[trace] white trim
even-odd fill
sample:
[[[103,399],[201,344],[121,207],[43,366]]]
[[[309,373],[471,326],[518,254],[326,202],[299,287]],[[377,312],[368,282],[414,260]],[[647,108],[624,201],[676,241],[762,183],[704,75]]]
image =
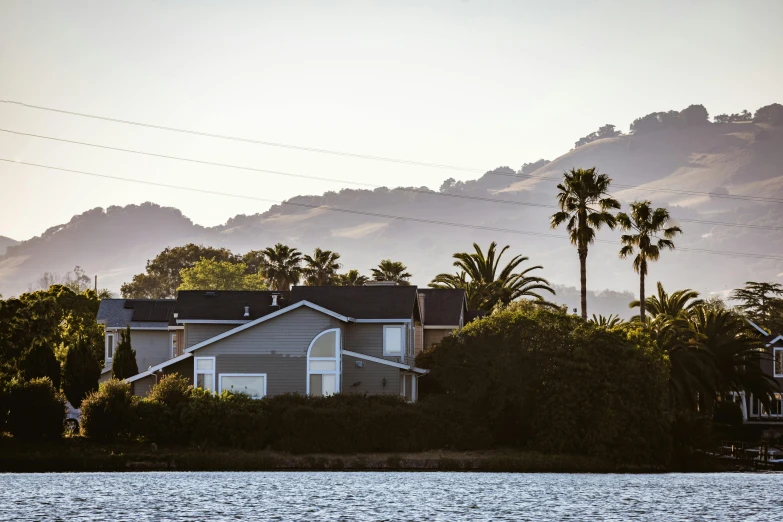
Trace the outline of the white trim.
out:
[[[345,322],[352,322],[352,319],[336,313],[314,304],[307,301],[302,301],[242,325],[223,333],[201,342],[186,349],[185,352],[189,353],[218,341],[256,325],[262,323],[299,308],[303,306],[310,308],[341,320]]]
[[[306,373],[306,394],[311,395],[310,384],[310,376],[314,374],[317,375],[335,375],[335,393],[341,393],[341,376],[342,362],[341,351],[342,345],[341,330],[338,328],[332,328],[321,332],[314,337],[308,346],[306,362],[307,366]],[[320,337],[331,332],[335,332],[335,357],[311,357],[310,353],[313,346]],[[310,361],[331,361],[335,362],[335,371],[310,371]]]
[[[173,331],[184,330],[184,326],[174,326],[170,325],[168,328],[169,331]]]
[[[219,376],[219,380],[218,393],[222,393],[223,389],[223,377],[264,377],[264,384],[263,395],[260,397],[250,397],[255,399],[258,398],[262,398],[267,396],[267,388],[268,378],[266,373],[221,373]]]
[[[403,358],[406,353],[406,330],[405,325],[383,325],[383,357],[398,357]],[[402,330],[400,337],[400,341],[401,345],[398,352],[391,352],[387,350],[386,339],[386,333],[387,329],[395,329]]]
[[[783,378],[783,373],[777,373],[776,370],[776,354],[781,351],[781,357],[783,357],[783,347],[774,347],[773,350],[772,356],[773,376],[777,378]]]
[[[426,330],[427,329],[444,329],[453,330],[461,328],[457,325],[425,325],[422,327]]]
[[[771,334],[767,332],[762,328],[749,319],[746,319],[746,321],[758,331],[764,335],[767,336]]]
[[[251,321],[248,320],[219,320],[199,319],[201,320],[176,319],[177,324],[245,324]]]
[[[125,330],[129,326],[130,326],[131,331],[143,330],[160,331],[164,331],[168,330],[169,326],[163,327],[136,327],[132,326],[128,325],[128,326],[105,326],[105,330],[110,331],[114,331]]]
[[[748,421],[748,412],[745,394],[744,390],[739,392],[728,392],[733,396],[738,396],[740,399],[739,404],[740,404],[743,417],[743,421]]]
[[[410,323],[412,319],[408,318],[409,319],[354,319],[353,322],[358,323]]]
[[[183,360],[192,356],[189,352],[184,354],[159,364],[151,367],[147,370],[136,375],[125,379],[125,383],[126,382],[130,383],[140,379],[152,375],[156,371],[175,363]]]
[[[116,335],[116,331],[109,333],[107,332],[105,336],[105,362],[112,361],[115,348],[116,350],[116,344],[115,339]],[[109,355],[110,351],[110,346],[111,344],[111,356]],[[109,338],[111,338],[111,343],[110,343]]]
[[[171,356],[169,356],[173,359],[176,355],[176,347],[178,334],[176,332],[170,334],[170,342]]]
[[[212,390],[213,394],[217,388],[216,356],[212,356],[194,357],[194,377],[193,384],[194,388],[198,387],[197,383],[198,375],[212,375]],[[212,360],[212,370],[198,370],[198,364],[199,360]]]
[[[779,336],[775,338],[766,344],[767,347],[771,346],[777,343],[778,341],[783,340],[783,335],[779,335]]]
[[[388,360],[351,351],[342,350],[343,355],[355,358],[386,365],[398,368],[404,370],[412,371],[416,373],[423,374],[429,373],[429,370],[424,369]]]

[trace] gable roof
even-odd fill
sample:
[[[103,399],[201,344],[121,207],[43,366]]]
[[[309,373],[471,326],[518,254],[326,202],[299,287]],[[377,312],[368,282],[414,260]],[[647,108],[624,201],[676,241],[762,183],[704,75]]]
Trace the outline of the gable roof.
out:
[[[417,287],[411,286],[294,286],[291,292],[291,304],[307,301],[338,313],[358,320],[367,319],[408,319],[414,316],[418,316]]]
[[[184,290],[178,292],[175,309],[178,323],[190,321],[210,320],[221,321],[252,321],[278,311],[290,304],[290,292],[280,291],[224,291]],[[278,307],[272,307],[273,294],[278,294]],[[249,317],[244,317],[245,306],[249,307]]]
[[[131,329],[140,328],[167,329],[175,307],[175,300],[171,299],[101,299],[97,315],[97,322],[104,325],[108,328],[124,328],[129,325]]]
[[[464,319],[467,308],[465,291],[461,289],[437,289],[430,288],[426,289],[419,289],[418,293],[424,296],[423,317],[423,325],[460,326],[460,319]]]

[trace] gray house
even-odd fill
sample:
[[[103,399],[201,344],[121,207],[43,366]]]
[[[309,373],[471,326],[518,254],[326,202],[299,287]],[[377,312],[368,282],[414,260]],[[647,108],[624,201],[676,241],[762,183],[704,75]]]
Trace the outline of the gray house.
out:
[[[745,423],[783,427],[783,334],[772,334],[752,322],[748,321],[762,336],[764,341],[766,356],[761,359],[762,371],[777,383],[779,391],[775,396],[769,408],[763,405],[759,399],[751,394],[743,392],[733,394],[734,399],[741,407]]]
[[[257,397],[287,393],[297,393],[317,396],[340,393],[396,394],[415,402],[418,395],[418,379],[428,372],[415,366],[415,354],[422,349],[427,331],[440,338],[463,325],[466,315],[464,291],[422,291],[413,286],[370,285],[361,287],[297,286],[290,292],[253,291],[179,291],[168,329],[179,340],[173,357],[128,379],[136,395],[145,395],[163,374],[178,373],[192,379],[195,386],[220,392],[227,390]],[[436,325],[424,321],[430,312]]]
[[[120,339],[120,331],[130,326],[132,346],[135,350],[139,370],[155,366],[174,357],[176,350],[176,340],[169,331],[169,323],[173,316],[175,299],[102,299],[97,314],[97,322],[104,325],[105,336],[104,343],[105,352],[104,357],[105,362],[100,381],[108,380],[111,376],[113,355]]]

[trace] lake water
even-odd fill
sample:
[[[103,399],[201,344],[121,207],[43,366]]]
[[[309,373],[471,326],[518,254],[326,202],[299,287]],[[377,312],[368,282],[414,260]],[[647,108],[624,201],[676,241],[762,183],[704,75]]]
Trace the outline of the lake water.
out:
[[[15,474],[0,475],[0,520],[124,521],[351,520],[422,520],[434,521],[476,520],[550,521],[575,520],[726,521],[783,521],[783,474],[687,474],[641,475],[546,474],[315,472],[282,472],[170,473],[145,472],[141,473]]]

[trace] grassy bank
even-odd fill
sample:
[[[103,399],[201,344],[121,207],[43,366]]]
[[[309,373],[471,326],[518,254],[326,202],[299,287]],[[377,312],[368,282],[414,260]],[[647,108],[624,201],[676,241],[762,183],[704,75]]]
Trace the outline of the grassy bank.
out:
[[[6,438],[0,441],[0,472],[65,472],[162,470],[179,471],[273,471],[296,470],[447,471],[525,472],[610,472],[625,471],[638,472],[661,471],[650,469],[623,469],[597,458],[546,454],[513,450],[500,450],[471,452],[439,451],[394,454],[380,453],[338,455],[334,454],[294,455],[270,451],[251,451],[216,449],[202,450],[197,448],[159,447],[149,444],[97,444],[78,437],[71,437],[56,443],[40,444],[25,444]]]

